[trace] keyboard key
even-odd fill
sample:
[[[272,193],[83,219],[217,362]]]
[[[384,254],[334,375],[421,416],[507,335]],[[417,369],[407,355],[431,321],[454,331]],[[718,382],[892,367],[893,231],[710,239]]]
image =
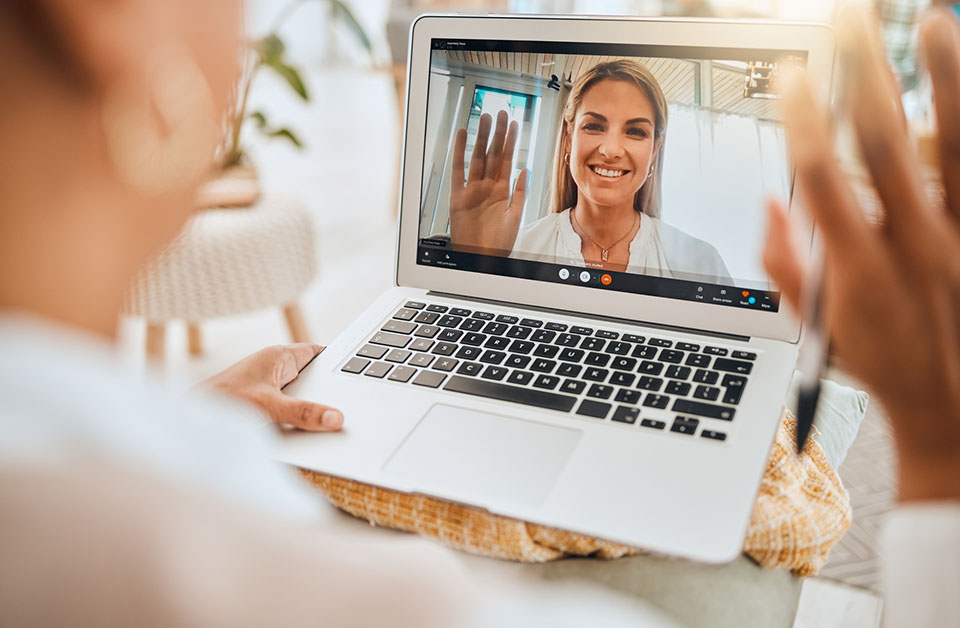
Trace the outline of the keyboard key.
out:
[[[677,416],[671,428],[671,432],[673,432],[691,435],[695,432],[699,423],[699,419],[681,417]]]
[[[722,356],[726,356],[728,353],[728,349],[711,346],[707,346],[703,348],[703,353],[713,355]]]
[[[412,355],[411,351],[399,349],[392,349],[386,357],[386,360],[390,362],[402,364],[404,362]]]
[[[497,322],[504,323],[511,325],[513,325],[517,323],[519,319],[515,316],[507,315],[498,315],[495,319]]]
[[[592,367],[586,369],[583,376],[584,379],[591,381],[601,382],[606,381],[609,371],[605,369]]]
[[[722,383],[725,388],[724,396],[722,400],[724,404],[738,405],[741,398],[746,384],[746,378],[730,374],[724,376]]]
[[[440,342],[433,348],[432,353],[441,356],[450,356],[458,349],[458,345],[452,343],[444,342]]]
[[[639,343],[641,344],[645,342],[645,337],[637,335],[631,334],[624,334],[621,339],[623,342],[634,343]]]
[[[610,376],[609,383],[614,385],[628,387],[632,385],[636,378],[635,374],[623,372],[615,372]]]
[[[592,335],[594,330],[591,328],[580,326],[574,326],[570,328],[570,333],[574,334],[583,335],[587,336]]]
[[[535,359],[530,367],[534,371],[542,373],[551,373],[557,364],[558,363],[552,360],[539,358],[541,359]]]
[[[651,360],[657,355],[659,349],[646,345],[636,345],[631,354],[634,357]]]
[[[521,370],[513,370],[507,380],[510,383],[524,385],[528,384],[533,378],[534,374],[530,372]]]
[[[434,371],[430,371],[422,370],[413,381],[413,384],[426,387],[433,388],[439,387],[447,376],[443,373]]]
[[[487,321],[492,320],[496,317],[494,314],[489,312],[478,311],[473,313],[472,318]]]
[[[724,441],[726,438],[726,434],[722,432],[711,430],[704,429],[701,433],[701,437],[720,441]]]
[[[684,353],[680,351],[666,349],[662,351],[661,350],[658,360],[662,362],[671,363],[678,363],[682,362]]]
[[[457,370],[457,374],[458,373],[471,376],[475,376],[479,374],[483,367],[481,364],[474,362],[462,362]]]
[[[388,380],[404,383],[408,382],[412,376],[416,373],[416,369],[406,366],[397,366],[389,376]]]
[[[467,317],[471,315],[471,311],[467,309],[459,308],[452,308],[449,312],[449,314],[454,316],[461,317]]]
[[[748,360],[755,360],[757,356],[756,353],[744,351],[733,351],[731,356],[732,358]]]
[[[666,423],[662,421],[650,419],[642,419],[640,423],[641,426],[644,427],[661,430],[665,428]]]
[[[710,401],[714,401],[719,397],[720,389],[715,387],[700,385],[695,390],[693,394],[694,398]]]
[[[382,378],[386,376],[389,371],[393,368],[394,365],[383,362],[376,362],[369,366],[364,373],[365,376],[376,378]]]
[[[481,377],[485,379],[498,381],[503,379],[506,376],[508,369],[504,367],[496,366],[487,366],[481,375]]]
[[[425,324],[432,324],[439,319],[439,314],[432,312],[423,311],[414,320],[415,322]]]
[[[474,360],[478,359],[482,352],[482,350],[476,347],[470,346],[461,346],[458,350],[455,355],[458,358],[468,360]]]
[[[486,364],[500,364],[506,357],[506,353],[493,350],[487,350],[480,356],[479,361]]]
[[[420,367],[424,368],[429,366],[435,358],[428,354],[422,353],[418,353],[410,360],[408,364],[412,366]]]
[[[751,373],[753,365],[751,362],[722,358],[717,358],[714,362],[713,369],[715,370],[736,373],[745,375]]]
[[[612,418],[612,421],[630,424],[634,424],[639,416],[639,409],[625,406],[618,406]]]
[[[413,301],[409,301],[404,304],[404,308],[409,308],[419,310],[425,308],[426,304],[422,302]]]
[[[462,337],[464,332],[456,329],[446,329],[441,332],[437,338],[442,341],[456,342],[458,340]]]
[[[421,325],[416,331],[414,335],[418,337],[431,338],[435,336],[439,333],[440,329],[439,327],[430,325]]]
[[[558,357],[559,360],[567,362],[579,363],[583,358],[585,354],[584,350],[570,348],[568,347],[559,352]]]
[[[543,344],[538,344],[532,355],[539,357],[551,358],[555,357],[561,348],[555,345]]]
[[[552,391],[560,382],[560,378],[555,376],[545,375],[539,375],[533,384],[534,387]]]
[[[717,372],[704,370],[700,369],[695,372],[693,379],[694,382],[713,385],[717,382],[719,375]]]
[[[678,381],[671,381],[667,383],[664,393],[673,395],[684,396],[688,395],[691,389],[691,384],[689,383]]]
[[[575,414],[601,419],[605,418],[611,408],[611,404],[593,401],[588,399],[584,399],[577,410]]]
[[[639,373],[654,375],[660,375],[663,370],[664,366],[662,363],[644,360],[640,364],[638,370]]]
[[[638,382],[637,386],[639,389],[657,392],[663,385],[663,380],[657,377],[641,376]]]
[[[689,351],[696,352],[700,351],[700,345],[690,343],[682,342],[677,342],[675,349],[683,351]]]
[[[544,328],[548,330],[559,332],[564,332],[568,330],[568,326],[564,324],[553,322],[546,323]]]
[[[620,389],[615,397],[615,401],[623,403],[634,404],[638,403],[640,399],[640,393],[634,390],[624,389]]]
[[[406,336],[384,332],[379,332],[372,337],[369,342],[373,344],[382,345],[394,348],[403,348],[410,342],[410,338]]]
[[[361,372],[370,364],[371,360],[368,359],[355,357],[348,361],[341,369],[344,372],[356,374]]]
[[[580,345],[580,348],[590,351],[598,351],[602,350],[606,343],[606,341],[602,339],[595,337],[587,337],[583,339]]]
[[[491,336],[486,341],[483,346],[486,348],[498,350],[506,350],[509,345],[511,341],[505,337],[497,336]]]
[[[533,332],[532,328],[519,326],[512,326],[505,335],[510,338],[522,339],[526,339]]]
[[[631,345],[629,343],[617,341],[618,342],[612,342],[608,344],[605,350],[608,353],[615,355],[627,355],[631,349]]]
[[[535,348],[535,344],[533,342],[521,340],[513,340],[507,350],[513,353],[528,354]]]
[[[448,372],[452,371],[456,367],[459,362],[458,360],[451,358],[439,358],[433,365],[433,369],[440,371]]]
[[[519,324],[528,327],[538,328],[544,325],[543,321],[535,319],[528,318],[522,318]]]
[[[589,352],[584,360],[584,363],[590,366],[604,367],[610,362],[611,355],[597,352]]]
[[[674,364],[669,366],[666,371],[665,376],[672,379],[685,380],[689,378],[691,372],[691,368]]]
[[[648,407],[661,409],[665,409],[669,402],[670,397],[663,395],[651,393],[648,393],[643,402],[643,406]]]
[[[682,399],[676,399],[671,409],[676,412],[724,420],[732,420],[735,413],[735,409],[701,402]]]
[[[553,343],[563,347],[574,347],[578,345],[581,337],[571,333],[560,333]]]
[[[590,397],[602,399],[607,399],[612,395],[614,390],[612,386],[599,384],[592,384],[590,388],[587,392],[587,396]]]
[[[512,402],[564,412],[570,412],[578,398],[530,388],[514,386],[478,379],[468,378],[454,375],[443,388],[445,390]]]
[[[437,320],[437,325],[441,327],[447,327],[452,328],[456,327],[461,324],[464,319],[461,317],[450,315],[446,315]]]
[[[703,354],[689,354],[685,363],[690,366],[700,368],[707,368],[712,360],[710,356]]]
[[[483,344],[488,337],[483,334],[478,333],[472,332],[468,333],[462,338],[461,343],[465,345],[475,346],[479,346]]]
[[[578,394],[582,393],[586,386],[584,381],[572,379],[566,379],[561,386],[560,392],[579,395]]]
[[[392,318],[403,321],[409,321],[413,319],[418,313],[416,310],[408,308],[402,308],[396,312]]]
[[[531,338],[534,342],[548,343],[553,341],[557,334],[557,333],[552,331],[546,330],[536,330]]]
[[[375,359],[380,359],[386,354],[389,349],[385,347],[370,345],[372,344],[365,344],[362,348],[357,351],[357,356]]]
[[[470,318],[464,320],[458,328],[466,332],[476,332],[480,330],[484,325],[484,321],[474,318]]]
[[[616,370],[629,371],[633,371],[637,364],[637,358],[621,357],[615,357],[610,365],[610,367]]]
[[[577,377],[583,369],[582,365],[577,364],[561,363],[557,369],[556,374],[565,377]]]
[[[421,352],[427,352],[435,343],[433,340],[420,338],[422,339],[416,339],[410,344],[408,348],[412,351]]]
[[[652,346],[663,347],[671,347],[673,343],[672,341],[658,338],[652,338],[648,340],[648,344]]]
[[[509,355],[504,364],[504,366],[515,368],[525,368],[531,362],[531,357],[524,355],[517,354],[515,355]]]
[[[606,330],[597,330],[594,334],[598,337],[606,339],[611,339],[615,340],[619,337],[619,333],[614,331]]]
[[[483,333],[495,335],[502,335],[508,330],[509,326],[503,323],[492,322],[488,322],[482,330]]]
[[[449,308],[443,305],[432,304],[426,307],[428,312],[443,313],[447,312]]]

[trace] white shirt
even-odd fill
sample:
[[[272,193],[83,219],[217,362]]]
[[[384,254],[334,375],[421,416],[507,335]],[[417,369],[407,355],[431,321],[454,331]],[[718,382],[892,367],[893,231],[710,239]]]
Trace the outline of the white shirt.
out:
[[[721,257],[715,248],[707,242],[691,236],[653,217],[642,214],[639,229],[629,245],[629,258],[626,272],[664,277],[725,284],[733,283]],[[581,250],[583,241],[573,228],[571,221],[571,209],[561,212],[548,214],[525,229],[518,235],[511,256],[551,263],[568,263],[579,266],[586,266]]]

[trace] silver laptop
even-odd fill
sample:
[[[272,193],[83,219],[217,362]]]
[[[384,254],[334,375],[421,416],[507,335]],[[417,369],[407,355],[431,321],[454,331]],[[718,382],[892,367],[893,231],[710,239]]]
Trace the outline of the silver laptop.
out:
[[[436,496],[523,520],[707,562],[729,561],[738,556],[795,363],[801,328],[762,269],[766,196],[791,197],[792,178],[775,93],[777,70],[785,61],[805,65],[827,103],[833,59],[832,32],[820,25],[599,18],[426,16],[414,23],[411,38],[395,287],[380,296],[286,389],[292,395],[341,407],[347,420],[338,434],[285,433],[282,459],[287,463],[404,492]]]

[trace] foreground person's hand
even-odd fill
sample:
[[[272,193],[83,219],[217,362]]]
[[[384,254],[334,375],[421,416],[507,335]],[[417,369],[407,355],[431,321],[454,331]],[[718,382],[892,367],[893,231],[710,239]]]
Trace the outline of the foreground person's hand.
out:
[[[847,75],[852,119],[864,160],[886,211],[883,227],[869,225],[833,152],[828,120],[801,75],[784,76],[783,109],[791,157],[797,170],[797,181],[823,237],[826,254],[824,285],[825,311],[836,356],[851,373],[861,379],[884,404],[893,424],[900,467],[900,500],[960,498],[960,34],[955,18],[941,11],[926,18],[921,29],[922,50],[934,84],[942,175],[947,195],[947,212],[939,211],[928,202],[916,156],[896,107],[900,95],[890,89],[889,72],[874,24],[863,12],[846,13],[838,31],[841,50],[853,63]],[[804,272],[782,207],[773,202],[765,260],[767,270],[793,305],[800,303]]]
[[[323,350],[322,346],[306,343],[269,347],[251,355],[203,383],[202,386],[212,388],[255,405],[265,412],[274,423],[291,425],[297,428],[310,431],[337,431],[342,426],[343,418],[341,411],[326,406],[292,398],[282,393],[282,388],[295,379],[303,368]]]
[[[460,249],[509,256],[516,240],[525,199],[527,170],[518,176],[511,196],[510,181],[518,129],[516,121],[508,124],[506,111],[500,111],[489,150],[487,146],[492,120],[489,114],[482,114],[468,172],[465,177],[465,155],[467,135],[465,128],[458,131],[454,147],[450,200],[450,234],[453,245]]]

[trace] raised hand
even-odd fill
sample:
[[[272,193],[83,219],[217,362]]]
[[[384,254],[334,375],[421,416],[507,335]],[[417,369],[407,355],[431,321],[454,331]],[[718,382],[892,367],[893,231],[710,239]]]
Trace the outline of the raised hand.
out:
[[[465,155],[467,135],[465,128],[457,132],[454,148],[450,202],[450,230],[451,240],[455,248],[496,255],[509,255],[513,248],[517,235],[524,205],[527,174],[526,169],[518,176],[511,196],[510,181],[518,129],[516,121],[507,125],[507,113],[501,110],[497,116],[497,123],[489,149],[487,147],[492,120],[489,114],[482,114],[468,174],[465,178]]]
[[[784,73],[783,111],[791,157],[796,167],[798,183],[823,237],[825,248],[824,302],[834,353],[851,373],[860,378],[885,405],[894,427],[900,470],[900,500],[960,498],[960,29],[955,18],[943,10],[926,17],[920,30],[923,55],[934,85],[941,172],[947,199],[947,211],[941,211],[927,201],[921,172],[898,107],[899,95],[891,86],[888,67],[873,19],[861,11],[844,12],[838,31],[840,50],[854,63],[848,74],[851,114],[862,155],[885,209],[884,225],[878,228],[866,222],[848,179],[835,158],[827,120],[802,75]],[[770,228],[764,261],[770,275],[795,306],[801,301],[804,270],[790,233],[787,217],[780,203],[770,203]]]

